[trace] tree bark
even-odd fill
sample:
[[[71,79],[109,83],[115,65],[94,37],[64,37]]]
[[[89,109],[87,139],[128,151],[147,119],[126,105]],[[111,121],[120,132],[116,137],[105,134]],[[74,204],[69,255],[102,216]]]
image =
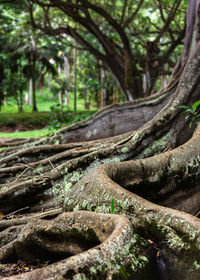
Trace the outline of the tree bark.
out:
[[[199,162],[200,154],[199,143],[200,127],[190,140],[179,139],[185,126],[179,114],[178,104],[189,103],[199,97],[199,78],[198,71],[200,64],[198,55],[200,48],[198,44],[196,51],[185,68],[182,78],[176,91],[161,112],[137,131],[107,139],[88,142],[61,144],[56,144],[56,141],[64,142],[64,133],[63,129],[50,138],[13,150],[8,150],[2,153],[0,172],[1,176],[0,211],[7,216],[14,211],[28,208],[28,213],[44,210],[43,219],[48,218],[49,209],[54,208],[55,217],[61,211],[71,211],[72,213],[62,215],[52,219],[51,223],[38,219],[37,214],[5,220],[0,221],[2,246],[0,250],[0,259],[2,263],[15,262],[20,259],[26,262],[33,261],[39,257],[41,263],[48,255],[52,263],[48,266],[17,276],[13,276],[9,279],[32,279],[40,274],[40,279],[48,279],[50,273],[54,279],[76,279],[74,275],[94,279],[121,279],[123,274],[127,280],[131,277],[142,280],[148,272],[150,279],[155,279],[155,275],[164,274],[169,278],[178,279],[199,278],[199,219],[192,216],[199,212]],[[94,228],[94,223],[89,221],[89,212],[75,212],[79,210],[86,210],[93,213],[96,221],[103,215],[98,213],[112,213],[128,216],[131,230],[121,230],[125,234],[131,234],[133,245],[120,255],[116,248],[124,248],[123,244],[119,243],[120,233],[115,234],[116,241],[112,241],[113,248],[106,246],[109,252],[116,252],[99,264],[98,248],[91,239],[89,243],[93,247],[94,253],[87,248],[83,250],[78,240],[82,239],[83,233],[78,234],[77,230],[72,231],[71,235],[75,243],[66,243],[64,247],[46,238],[54,235],[53,240],[63,240],[63,229],[68,228],[67,223],[70,219],[64,222],[62,217],[72,215],[75,228],[81,228],[76,221],[76,215],[80,215],[85,226],[84,218],[86,214],[88,231],[95,231],[98,242],[106,242],[110,240],[108,236],[101,240]],[[38,244],[36,256],[31,250],[31,239],[34,244]],[[105,243],[99,243],[99,250],[107,255],[105,248]],[[137,246],[141,253],[134,255],[135,265],[130,265],[133,261],[133,252],[138,252]],[[29,223],[31,216],[37,221]],[[55,253],[53,247],[62,248]],[[13,231],[8,235],[8,231],[11,226]],[[67,258],[70,252],[74,257]],[[117,220],[120,224],[120,218],[114,216]],[[12,205],[9,201],[16,201]],[[80,266],[86,268],[81,271]],[[88,267],[95,267],[91,271]],[[187,138],[191,135],[188,131]]]
[[[69,83],[69,62],[67,56],[64,55],[64,65],[65,81],[66,85],[65,86],[65,102],[64,102],[66,106],[69,104],[69,99],[70,97],[68,88],[67,90],[67,86]]]
[[[0,212],[3,213],[0,222],[0,260],[1,264],[17,263],[22,271],[21,261],[27,265],[39,262],[41,267],[29,272],[11,276],[8,279],[91,279],[169,279],[198,280],[200,273],[200,259],[199,255],[200,237],[199,203],[200,181],[200,126],[189,129],[178,107],[183,104],[190,106],[200,97],[199,69],[200,65],[200,42],[198,42],[192,55],[190,55],[179,79],[165,92],[134,102],[121,105],[113,105],[105,108],[91,118],[78,124],[60,130],[48,137],[0,152]],[[145,119],[141,119],[130,126],[127,110],[132,111],[132,119],[142,112]],[[118,131],[119,122],[116,120],[118,115],[126,117],[124,124]],[[43,265],[48,257],[49,265]],[[110,137],[102,140],[98,137]],[[114,119],[118,122],[115,128]]]

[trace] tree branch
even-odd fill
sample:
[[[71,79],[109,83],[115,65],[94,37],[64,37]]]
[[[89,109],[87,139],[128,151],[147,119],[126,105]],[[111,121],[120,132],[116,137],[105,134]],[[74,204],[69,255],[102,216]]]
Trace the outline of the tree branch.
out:
[[[122,13],[120,21],[120,25],[122,25],[126,11],[127,5],[128,0],[124,0],[124,5],[123,6]]]
[[[171,9],[168,17],[166,21],[165,20],[165,24],[161,30],[157,37],[154,41],[155,44],[157,44],[160,39],[169,27],[169,26],[171,22],[175,16],[178,8],[181,2],[181,0],[175,0],[173,5]]]
[[[139,2],[137,9],[135,11],[131,16],[125,23],[123,26],[124,28],[128,26],[133,20],[136,16],[142,5],[144,1],[145,0],[140,0],[140,4]]]
[[[158,6],[162,20],[164,21],[162,22],[166,22],[165,18],[164,17],[162,5],[162,1],[161,3],[162,0],[158,0],[159,3]]]

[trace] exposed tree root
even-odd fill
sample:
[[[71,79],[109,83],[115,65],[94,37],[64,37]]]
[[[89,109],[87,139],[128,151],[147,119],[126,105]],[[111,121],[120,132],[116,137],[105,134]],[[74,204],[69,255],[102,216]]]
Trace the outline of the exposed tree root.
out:
[[[155,243],[164,261],[168,275],[174,279],[188,279],[192,274],[192,279],[199,279],[199,268],[200,224],[199,219],[182,212],[159,206],[150,202],[151,201],[167,206],[180,209],[188,212],[194,214],[199,211],[199,172],[200,150],[199,146],[200,134],[200,126],[190,140],[181,146],[171,151],[152,157],[128,162],[104,164],[94,169],[80,181],[71,188],[65,192],[64,209],[72,211],[79,209],[106,213],[111,212],[111,205],[113,199],[115,213],[124,214],[129,218],[133,226],[134,232],[138,234],[142,239],[151,240]],[[6,205],[13,199],[17,202],[17,196],[19,196],[19,201],[25,201],[23,198],[26,190],[32,197],[31,190],[41,193],[43,185],[53,188],[53,180],[57,180],[67,174],[70,169],[70,162],[72,169],[79,166],[79,163],[83,164],[86,159],[88,164],[89,153],[72,161],[65,162],[53,169],[53,172],[48,172],[48,178],[43,175],[20,183],[12,184],[12,188],[1,193],[1,205],[3,211],[10,207]],[[4,245],[7,239],[4,236],[10,235],[9,246],[5,245],[0,250],[2,256],[2,260],[10,260],[5,257],[13,252],[10,248],[14,248],[15,238],[21,231],[24,240],[23,232],[34,228],[32,224],[28,223],[31,218],[24,218],[8,221],[4,220],[0,221],[0,228],[3,224],[2,241]],[[53,270],[60,265],[58,261],[57,265],[53,264],[45,268],[40,269],[52,273],[51,266]],[[35,279],[33,278],[24,278],[28,273],[11,279]],[[69,179],[68,183],[60,184],[58,194],[70,181]],[[138,196],[134,193],[144,196],[148,201]],[[87,276],[87,272],[80,272]],[[38,226],[39,220],[34,223]],[[77,269],[74,274],[80,273]],[[151,258],[149,261],[153,266]],[[26,204],[31,204],[28,200]],[[25,228],[22,225],[27,224]],[[47,279],[45,275],[43,279]]]
[[[21,231],[16,239],[1,248],[0,253],[0,262],[7,262],[16,261],[19,259],[28,262],[44,261],[55,262],[48,266],[28,273],[7,278],[11,279],[76,279],[82,275],[89,279],[110,279],[107,277],[118,277],[128,275],[127,279],[136,275],[141,276],[141,273],[149,272],[150,267],[146,256],[148,252],[148,246],[146,242],[136,234],[134,234],[130,223],[125,217],[116,215],[107,215],[83,211],[79,212],[64,213],[52,220],[38,220],[28,223]],[[141,242],[145,243],[141,248]]]
[[[0,138],[0,147],[6,147],[11,146],[9,147],[16,146],[20,146],[20,145],[29,143],[33,142],[37,140],[37,138]]]
[[[199,75],[200,61],[200,42],[194,54],[190,59],[184,70],[176,91],[162,110],[151,121],[149,116],[140,129],[108,139],[76,143],[66,143],[79,135],[86,135],[85,129],[90,129],[109,113],[106,109],[91,119],[74,126],[58,131],[51,137],[4,151],[0,155],[0,176],[1,180],[0,191],[0,211],[5,215],[0,222],[1,233],[0,238],[0,257],[2,262],[16,261],[20,258],[28,261],[37,259],[39,254],[44,261],[48,252],[52,257],[52,264],[29,273],[11,277],[9,279],[131,279],[146,279],[146,272],[151,280],[162,274],[164,279],[200,280],[200,220],[192,215],[199,213],[200,173],[199,165],[200,161],[200,125],[193,136],[179,115],[179,105],[193,103],[200,95]],[[5,220],[8,214],[28,206],[28,212],[32,214],[10,220]],[[63,211],[73,211],[56,216],[62,209],[56,210],[51,214],[46,212],[34,217],[33,211],[45,211],[53,207],[63,207]],[[86,244],[86,233],[93,231],[90,247],[84,247],[82,243]],[[136,102],[134,106],[137,112],[143,107],[142,103]],[[100,121],[99,131],[105,128]],[[101,228],[109,220],[108,228]],[[78,210],[88,210],[88,212],[75,212]],[[120,215],[105,215],[113,212]],[[35,256],[32,247],[37,247]],[[92,131],[90,140],[95,138]],[[72,130],[74,136],[70,139]],[[110,129],[109,136],[113,135]],[[155,99],[148,98],[150,102]],[[121,216],[126,216],[129,221]],[[70,245],[74,244],[71,251]]]

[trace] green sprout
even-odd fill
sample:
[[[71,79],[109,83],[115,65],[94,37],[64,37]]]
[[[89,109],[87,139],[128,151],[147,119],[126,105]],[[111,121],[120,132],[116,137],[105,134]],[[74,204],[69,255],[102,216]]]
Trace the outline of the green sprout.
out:
[[[194,123],[198,124],[200,120],[200,111],[199,107],[200,103],[200,100],[196,101],[192,106],[193,107],[191,107],[184,105],[179,106],[179,108],[184,109],[184,111],[180,113],[182,114],[180,115],[184,114],[186,115],[185,118],[186,121],[189,121],[189,127],[191,128],[193,123],[196,122]]]

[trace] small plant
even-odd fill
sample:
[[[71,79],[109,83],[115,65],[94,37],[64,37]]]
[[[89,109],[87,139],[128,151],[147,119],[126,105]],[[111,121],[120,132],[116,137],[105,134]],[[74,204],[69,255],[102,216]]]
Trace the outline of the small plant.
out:
[[[197,101],[193,104],[191,108],[189,106],[183,105],[182,105],[178,107],[185,110],[180,114],[183,115],[181,114],[186,114],[185,119],[187,121],[189,121],[189,127],[191,128],[194,121],[197,125],[200,120],[200,111],[199,107],[200,103],[200,100]]]
[[[111,207],[111,213],[114,214],[115,210],[114,202],[114,198],[112,198]]]
[[[45,262],[44,260],[44,265],[49,265],[50,264],[50,260],[46,260]]]
[[[49,116],[48,130],[51,131],[60,129],[62,125],[61,120],[60,122],[62,112],[61,110],[61,106],[59,103],[55,105],[52,105],[50,108],[51,113],[50,111]]]

